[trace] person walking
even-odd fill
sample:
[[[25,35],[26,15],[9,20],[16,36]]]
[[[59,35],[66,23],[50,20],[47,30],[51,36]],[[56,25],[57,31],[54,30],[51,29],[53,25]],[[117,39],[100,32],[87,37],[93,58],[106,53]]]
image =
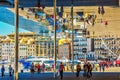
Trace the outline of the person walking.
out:
[[[9,72],[9,76],[12,76],[12,72],[13,70],[10,64],[8,68]]]
[[[46,71],[45,70],[45,65],[46,64],[42,63],[42,72]]]
[[[105,69],[105,64],[103,62],[102,66],[102,70],[104,73]]]
[[[79,74],[81,70],[81,66],[79,62],[76,67],[77,72],[76,73],[76,77],[79,77]]]
[[[87,66],[87,62],[85,62],[85,64],[83,66],[83,71],[84,69],[83,76],[86,80],[88,68]]]
[[[63,74],[64,66],[62,62],[61,61],[59,69],[60,77],[61,80],[63,79]]]
[[[2,77],[4,77],[5,68],[3,64],[1,68]]]
[[[91,64],[90,63],[89,61],[87,64],[88,69],[87,74],[87,78],[91,78],[92,76],[92,69],[93,69]]]
[[[58,77],[60,75],[59,70],[59,63],[56,63],[56,67],[57,75]]]
[[[35,70],[34,71],[35,67],[33,62],[30,68],[31,74],[31,76],[34,74]]]
[[[40,72],[40,67],[41,67],[39,63],[38,62],[37,67],[38,75]]]
[[[99,64],[99,69],[100,73],[102,69],[102,64],[100,62]]]

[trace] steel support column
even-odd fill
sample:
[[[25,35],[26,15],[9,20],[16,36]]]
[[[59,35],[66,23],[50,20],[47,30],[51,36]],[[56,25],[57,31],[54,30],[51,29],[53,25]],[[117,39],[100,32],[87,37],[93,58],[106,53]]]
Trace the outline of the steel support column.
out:
[[[54,78],[56,78],[56,0],[54,0]]]
[[[74,72],[74,29],[73,16],[73,0],[72,0],[71,5],[71,17],[72,25],[71,23],[72,27],[72,49],[71,47],[72,51],[71,49],[72,55],[72,59],[71,57],[72,63],[72,72]]]
[[[14,80],[18,80],[18,43],[19,45],[18,39],[18,35],[19,31],[18,33],[19,24],[19,20],[18,15],[19,17],[19,11],[18,6],[19,0],[15,0],[14,5],[15,3],[15,48],[14,61],[14,69],[15,67],[14,72]]]

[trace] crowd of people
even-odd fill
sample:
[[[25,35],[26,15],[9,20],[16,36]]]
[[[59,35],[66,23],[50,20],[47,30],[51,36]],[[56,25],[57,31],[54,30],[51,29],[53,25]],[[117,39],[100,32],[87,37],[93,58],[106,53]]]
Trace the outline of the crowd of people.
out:
[[[32,74],[34,74],[34,72],[38,72],[38,73],[46,71],[45,70],[45,64],[44,63],[40,66],[39,62],[37,65],[33,65],[35,64],[33,62],[30,68],[31,75]],[[83,68],[84,71],[83,76],[86,78],[91,78],[92,76],[92,69],[93,69],[92,65],[88,62],[87,61],[84,65],[84,70]],[[58,65],[56,65],[57,71],[57,76],[61,76],[60,77],[61,80],[63,79],[63,72],[65,71],[65,67],[64,63],[60,62],[60,64]],[[83,71],[81,69],[81,65],[79,62],[76,67],[76,77],[79,77],[80,71]],[[53,66],[53,68],[54,68],[54,67]]]
[[[46,71],[45,70],[45,64],[43,62],[41,66],[39,63],[35,65],[34,64],[33,62],[30,68],[30,71],[31,73],[38,72],[38,73]]]
[[[91,64],[89,63],[91,62],[85,62],[84,66],[83,64],[83,69],[84,73],[83,71],[83,77],[86,78],[91,78],[92,76],[92,70],[93,68]],[[81,70],[81,65],[78,63],[76,67],[76,77],[79,77],[79,74]]]
[[[107,69],[109,66],[105,64],[92,64],[89,62],[85,62],[83,66],[82,64],[78,62],[78,64],[77,64],[75,69],[76,71],[76,77],[79,78],[80,76],[80,72],[83,71],[83,75],[81,75],[85,78],[91,78],[92,76],[92,70],[93,72],[95,68],[96,71],[101,71],[99,72],[103,71],[104,72],[106,67]],[[39,64],[41,63],[34,64],[36,63],[32,63],[30,67],[29,65],[28,71],[29,69],[32,77],[34,73],[37,72],[38,74],[42,72],[42,73],[46,71],[47,71],[45,63]],[[66,71],[65,67],[66,69],[66,65],[64,63],[60,62],[59,64],[56,64],[56,69],[57,73],[56,73],[58,77],[59,75],[61,80],[62,80],[64,75],[63,76],[64,71]],[[9,76],[12,76],[14,74],[14,70],[11,65],[8,66]],[[1,67],[1,76],[4,77],[5,75],[5,68],[3,64]],[[55,70],[54,69],[54,65],[51,66],[51,71]]]

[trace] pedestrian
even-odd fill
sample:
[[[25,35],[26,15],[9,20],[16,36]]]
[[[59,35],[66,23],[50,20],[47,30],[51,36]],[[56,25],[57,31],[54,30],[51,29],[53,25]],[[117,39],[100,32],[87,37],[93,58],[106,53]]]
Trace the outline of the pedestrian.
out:
[[[42,72],[46,71],[45,70],[45,65],[46,64],[42,63]]]
[[[27,72],[29,68],[29,64],[27,64],[26,69],[27,67]],[[23,70],[23,69],[22,68],[22,70]]]
[[[40,72],[40,67],[41,67],[39,63],[38,62],[37,67],[38,75]]]
[[[12,76],[13,69],[10,64],[8,68],[9,72],[9,76]]]
[[[60,75],[59,70],[59,63],[57,63],[56,66],[57,76],[59,76]]]
[[[105,70],[105,64],[103,62],[102,67],[103,73]]]
[[[88,67],[87,66],[87,62],[85,62],[85,64],[83,66],[83,71],[84,69],[83,76],[85,79],[87,76]]]
[[[61,80],[63,79],[63,74],[64,66],[62,62],[61,61],[59,69],[60,77]]]
[[[102,66],[101,62],[100,64],[99,62],[99,70],[101,73]]]
[[[35,67],[33,62],[30,69],[31,73],[31,77],[33,75],[35,70],[34,71]]]
[[[5,68],[3,64],[1,68],[2,77],[4,77]]]
[[[79,62],[76,67],[77,72],[76,73],[76,77],[79,77],[79,74],[81,70],[81,66]]]
[[[87,64],[88,69],[87,74],[87,78],[91,78],[92,76],[92,69],[93,69],[91,64],[90,63],[89,61]]]
[[[54,64],[52,64],[52,71],[54,71]]]

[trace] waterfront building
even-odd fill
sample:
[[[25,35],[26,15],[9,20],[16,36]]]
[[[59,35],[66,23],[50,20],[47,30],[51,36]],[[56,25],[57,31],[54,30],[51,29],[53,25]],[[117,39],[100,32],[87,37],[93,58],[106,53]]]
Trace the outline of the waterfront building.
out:
[[[23,37],[28,38],[33,38],[34,39],[38,37],[39,35],[37,33],[33,32],[23,32],[19,33],[19,40],[23,38]],[[8,34],[7,36],[12,39],[14,39],[15,35],[15,33],[10,33],[12,34]]]
[[[26,58],[30,56],[36,56],[43,57],[47,56],[48,57],[52,57],[53,59],[54,55],[54,41],[52,37],[46,37],[39,35],[35,34],[37,33],[25,32],[27,33],[20,33],[19,36],[19,58]],[[11,41],[14,43],[13,39],[14,41],[14,34],[12,33],[13,34],[9,34],[8,36],[10,40],[6,41],[7,42],[3,41],[7,44],[12,42]],[[56,47],[57,49],[57,54],[58,52],[58,43]],[[58,42],[58,37],[57,39],[57,44]],[[8,54],[7,57],[9,56]],[[11,45],[10,43],[9,45]]]
[[[37,56],[44,57],[44,56],[51,57],[53,58],[54,56],[54,40],[53,40],[49,37],[44,37],[42,38],[37,38],[35,43],[36,45],[36,49],[37,53],[36,51],[37,55]],[[56,46],[57,51],[58,53],[58,46]]]
[[[12,40],[8,37],[6,37],[2,42],[1,51],[2,49],[1,53],[2,51],[1,56],[2,54],[2,60],[7,60],[11,62],[14,57],[14,51],[15,45],[14,47],[15,44],[11,42]]]
[[[89,54],[90,56],[89,52],[90,54],[92,50],[90,49],[92,49],[91,44],[92,43],[91,40],[92,42],[91,38],[88,37],[88,34],[85,33],[85,36],[83,30],[79,29],[80,30],[76,30],[74,36],[74,59],[78,59],[83,60],[85,58],[85,54],[87,59],[88,58],[90,57]],[[87,49],[87,52],[85,53],[82,52],[82,49],[85,48]],[[94,55],[94,54],[93,53],[93,55]]]
[[[65,57],[63,58],[71,59],[71,44],[70,40],[66,39],[60,39],[58,42],[59,46],[58,44],[58,57],[59,59]]]
[[[30,56],[36,56],[36,49],[35,40],[31,38],[27,38],[23,37],[20,41],[19,46],[19,54],[20,58],[26,58]]]
[[[19,59],[26,58],[30,56],[36,56],[36,44],[34,44],[34,40],[32,39],[23,37],[19,42],[19,51],[18,56],[19,54]],[[1,52],[2,58],[3,60],[7,60],[11,62],[12,61],[14,60],[15,46],[14,39],[9,39],[11,38],[7,37],[2,41],[1,46],[1,50],[2,54]]]

